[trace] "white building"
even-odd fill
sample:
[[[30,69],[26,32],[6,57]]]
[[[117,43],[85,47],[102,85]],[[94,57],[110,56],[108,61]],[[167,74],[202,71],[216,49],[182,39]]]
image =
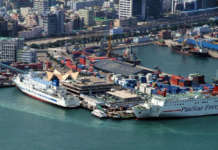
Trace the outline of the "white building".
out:
[[[146,17],[146,4],[147,0],[120,0],[119,3],[119,19],[127,19],[133,17],[137,17],[143,19],[147,18]]]
[[[0,62],[15,62],[16,60],[16,53],[19,49],[23,48],[24,44],[24,39],[20,38],[7,38],[1,37],[0,40]]]

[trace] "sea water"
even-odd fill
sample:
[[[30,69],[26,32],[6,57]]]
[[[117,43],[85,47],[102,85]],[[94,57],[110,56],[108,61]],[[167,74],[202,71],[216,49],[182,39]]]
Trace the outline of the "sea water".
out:
[[[23,94],[15,88],[2,88],[0,92],[0,149],[5,150],[113,150],[170,150],[168,149],[185,150],[195,149],[202,150],[213,150],[217,149],[218,144],[217,140],[218,136],[218,116],[211,116],[195,118],[167,120],[124,120],[120,121],[116,120],[101,120],[91,115],[89,111],[81,109],[65,110],[33,99]],[[179,75],[186,75],[190,73],[197,72],[204,73],[209,81],[215,74],[217,68],[218,60],[210,58],[200,58],[189,56],[184,56],[173,53],[167,48],[163,48],[155,46],[146,46],[148,47],[135,48],[138,57],[142,60],[142,64],[148,67],[154,67],[158,66],[162,71]]]

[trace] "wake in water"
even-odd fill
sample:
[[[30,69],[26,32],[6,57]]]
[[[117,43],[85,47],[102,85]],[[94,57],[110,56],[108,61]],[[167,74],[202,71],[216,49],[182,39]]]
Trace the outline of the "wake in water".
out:
[[[149,121],[143,120],[145,121],[131,120],[118,121],[110,120],[101,120],[92,116],[88,110],[76,109],[68,110],[70,109],[64,109],[45,103],[35,100],[25,95],[20,92],[15,88],[10,88],[6,89],[1,89],[0,92],[1,97],[0,103],[0,107],[16,111],[30,114],[48,119],[50,119],[67,123],[71,123],[75,125],[94,128],[103,128],[122,131],[131,131],[142,134],[146,134],[149,132],[156,134],[162,134],[169,133],[183,135],[218,135],[218,127],[216,132],[209,130],[214,128],[214,126],[218,126],[218,117],[214,116],[199,118],[172,120],[157,120]],[[213,124],[207,124],[208,120],[213,120]],[[199,132],[198,128],[201,128],[201,131]]]

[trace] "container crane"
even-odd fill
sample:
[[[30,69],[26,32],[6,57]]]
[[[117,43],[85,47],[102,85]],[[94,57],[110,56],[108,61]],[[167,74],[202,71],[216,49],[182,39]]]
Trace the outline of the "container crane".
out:
[[[112,49],[112,33],[110,32],[112,28],[113,30],[113,26],[111,21],[110,26],[109,33],[108,46],[107,52],[106,56],[109,57],[110,57]]]

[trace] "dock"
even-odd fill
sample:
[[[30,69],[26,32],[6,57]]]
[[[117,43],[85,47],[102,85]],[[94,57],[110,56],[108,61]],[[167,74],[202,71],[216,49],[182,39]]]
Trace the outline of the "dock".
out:
[[[2,82],[1,80],[0,82],[0,88],[13,87],[15,87],[15,85],[12,81],[8,80],[4,81]]]

